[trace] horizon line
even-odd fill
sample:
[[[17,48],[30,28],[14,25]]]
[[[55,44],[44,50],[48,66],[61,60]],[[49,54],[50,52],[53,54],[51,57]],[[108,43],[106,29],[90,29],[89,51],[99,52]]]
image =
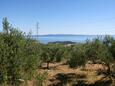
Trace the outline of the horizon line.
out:
[[[37,36],[47,35],[45,36],[50,35],[74,35],[72,36],[77,35],[84,35],[82,36],[87,35],[96,35],[94,36],[103,35],[115,35],[115,34],[40,34]],[[38,35],[35,34],[31,34],[36,36]]]

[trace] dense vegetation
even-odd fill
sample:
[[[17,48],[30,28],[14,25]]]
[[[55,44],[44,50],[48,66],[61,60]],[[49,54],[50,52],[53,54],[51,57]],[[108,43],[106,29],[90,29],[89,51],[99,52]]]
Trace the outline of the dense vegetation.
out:
[[[36,69],[37,69],[39,62],[39,57],[38,59],[39,54],[38,52],[39,48],[38,50],[39,43],[38,43],[35,41],[30,39],[30,37],[25,35],[23,32],[19,31],[16,29],[10,26],[8,20],[7,22],[7,18],[4,18],[3,21],[3,32],[0,33],[0,83],[4,85],[10,84],[13,85],[17,85],[15,86],[19,85],[21,79],[22,80],[27,80],[32,78]]]
[[[0,86],[2,85],[4,86],[8,85],[19,86],[23,80],[23,82],[25,82],[34,78],[35,79],[37,78],[39,83],[39,81],[42,82],[44,78],[40,75],[36,73],[36,70],[40,68],[41,65],[42,67],[42,63],[47,63],[47,69],[51,69],[50,68],[49,64],[52,62],[59,62],[66,61],[69,66],[73,68],[85,65],[85,63],[89,60],[93,61],[95,63],[101,61],[99,62],[103,62],[109,67],[108,74],[111,74],[110,63],[114,63],[115,59],[115,42],[114,38],[110,36],[106,36],[103,38],[98,38],[91,41],[86,41],[85,43],[71,44],[73,45],[63,44],[56,44],[58,43],[52,44],[42,44],[35,40],[31,39],[31,35],[27,35],[24,33],[11,26],[10,25],[6,18],[4,18],[3,21],[3,32],[0,33]],[[37,84],[37,86],[42,86],[42,83],[40,84],[36,82]]]

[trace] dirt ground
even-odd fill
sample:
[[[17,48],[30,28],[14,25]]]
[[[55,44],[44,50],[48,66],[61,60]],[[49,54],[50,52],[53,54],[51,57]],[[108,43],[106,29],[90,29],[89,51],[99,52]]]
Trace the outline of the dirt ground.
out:
[[[49,71],[47,68],[46,70],[46,64],[43,64],[42,68],[38,70],[38,73],[42,73],[41,74],[45,72],[47,72],[47,75],[43,85],[46,86],[82,86],[84,82],[86,85],[83,86],[85,86],[98,86],[99,84],[104,82],[105,84],[104,86],[110,86],[111,80],[111,78],[109,77],[107,77],[103,74],[99,74],[98,76],[98,71],[96,70],[90,70],[90,67],[89,70],[87,70],[81,67],[77,68],[73,68],[75,69],[69,67],[69,66],[62,63],[50,63],[50,67]],[[30,81],[28,85],[29,86],[33,86],[33,81]],[[115,86],[115,84],[113,85],[111,85],[111,86]],[[106,83],[107,83],[110,84],[108,85]],[[97,85],[94,84],[96,83]]]

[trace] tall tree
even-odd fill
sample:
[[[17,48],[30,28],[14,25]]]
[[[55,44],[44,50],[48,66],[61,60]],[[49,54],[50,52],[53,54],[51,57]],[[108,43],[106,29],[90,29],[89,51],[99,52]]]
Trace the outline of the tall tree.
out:
[[[3,26],[3,30],[5,34],[8,34],[9,32],[10,26],[6,16],[5,19],[4,17],[2,22]]]

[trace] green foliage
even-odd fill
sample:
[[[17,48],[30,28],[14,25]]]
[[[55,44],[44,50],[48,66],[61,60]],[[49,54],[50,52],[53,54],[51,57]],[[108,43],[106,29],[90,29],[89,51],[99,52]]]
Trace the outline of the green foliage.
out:
[[[0,41],[1,39],[0,44],[0,84],[6,84],[4,85],[10,84],[8,85],[18,86],[20,85],[20,81],[18,80],[22,79],[26,81],[26,80],[30,79],[34,76],[34,72],[35,72],[38,66],[39,61],[38,56],[39,58],[39,52],[38,54],[39,49],[38,46],[39,48],[39,43],[36,42],[26,37],[25,39],[25,35],[20,31],[19,31],[12,27],[9,28],[9,24],[6,18],[4,19],[3,20],[3,28],[4,32],[2,33],[0,33]]]
[[[97,62],[95,61],[100,60],[108,65],[114,60],[113,57],[115,58],[115,41],[112,37],[108,36],[106,36],[102,39],[100,39],[98,38],[91,41],[86,41],[86,43],[81,43],[72,45],[62,44],[50,44],[44,45],[46,44],[40,44],[40,43],[36,41],[31,39],[31,35],[26,36],[23,32],[20,31],[15,28],[11,27],[7,19],[8,18],[4,18],[2,24],[3,22],[3,32],[0,33],[0,85],[6,85],[19,86],[20,84],[20,80],[26,81],[31,79],[33,78],[37,79],[35,81],[36,86],[42,86],[45,79],[46,79],[47,73],[41,74],[36,75],[36,71],[39,66],[41,66],[42,61],[47,63],[47,68],[49,68],[49,63],[52,62],[61,62],[62,60],[66,60],[68,63],[70,67],[75,68],[73,67],[83,66],[86,62],[88,60],[92,60],[93,62]]]
[[[111,45],[110,50],[112,54],[112,55],[114,58],[115,61],[115,41],[113,41]]]
[[[40,54],[41,58],[42,61],[47,63],[47,68],[49,68],[49,63],[52,62],[58,62],[62,61],[63,57],[64,50],[64,46],[56,44],[53,44],[49,45],[45,45],[42,47],[41,56]]]
[[[65,49],[63,45],[59,44],[51,44],[53,45],[48,45],[51,50],[50,50],[52,54],[51,53],[51,57],[53,57],[55,62],[59,62],[63,60],[63,56],[64,52]]]
[[[80,66],[85,64],[86,60],[85,55],[85,50],[83,46],[84,45],[76,45],[78,46],[74,46],[70,52],[71,56],[70,54],[69,66],[73,68],[76,67]]]
[[[114,38],[108,35],[106,35],[103,40],[103,43],[108,47],[110,47],[111,46],[113,41],[114,41]]]
[[[112,57],[108,47],[104,44],[103,43],[100,39],[96,39],[90,42],[87,42],[85,45],[86,52],[86,56],[88,59],[93,61],[94,62],[98,60],[102,60],[108,62],[106,61],[110,61],[108,60],[112,58]]]
[[[85,53],[87,58],[90,60],[91,60],[95,63],[99,62],[103,62],[107,65],[108,69],[108,74],[110,74],[110,63],[113,62],[113,57],[111,52],[110,49],[111,46],[109,44],[111,43],[107,41],[104,43],[103,41],[105,40],[96,39],[90,42],[87,42],[85,45],[86,49],[86,53]]]
[[[10,29],[10,26],[8,21],[6,17],[4,18],[3,19],[3,23],[2,21],[3,26],[3,30],[5,34],[8,34]]]
[[[40,74],[36,75],[35,79],[34,86],[43,86],[43,84],[47,77],[48,73],[46,72],[42,73],[38,73]]]

